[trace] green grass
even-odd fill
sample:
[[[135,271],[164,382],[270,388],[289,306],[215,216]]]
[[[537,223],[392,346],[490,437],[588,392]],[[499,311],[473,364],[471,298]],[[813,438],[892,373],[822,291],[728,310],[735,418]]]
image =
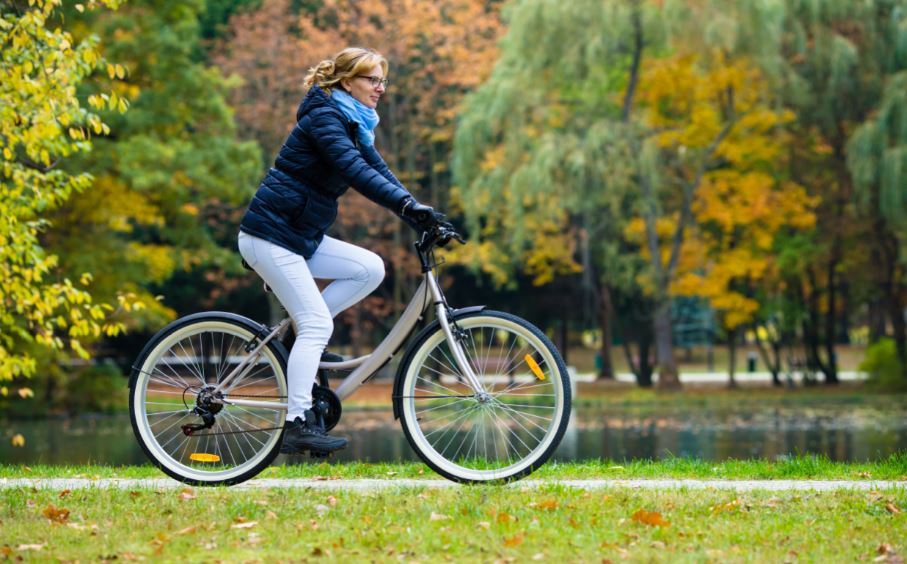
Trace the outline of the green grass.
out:
[[[907,453],[899,453],[877,462],[844,463],[831,461],[824,457],[812,456],[799,456],[777,461],[757,460],[733,460],[718,462],[679,458],[651,461],[647,460],[619,461],[598,460],[560,463],[550,462],[534,473],[531,478],[546,479],[627,479],[638,478],[745,479],[907,480]],[[260,474],[259,478],[380,478],[384,479],[405,478],[427,479],[440,477],[421,463],[345,463],[339,464],[313,463],[287,466],[272,466]],[[0,478],[64,478],[68,477],[99,478],[139,478],[164,477],[163,473],[151,466],[38,466],[0,465]]]
[[[806,493],[802,492],[753,492],[744,494],[704,490],[645,490],[613,489],[591,492],[559,486],[535,488],[466,487],[440,490],[409,488],[363,493],[346,491],[205,489],[127,490],[91,488],[69,492],[26,488],[0,490],[0,556],[21,557],[43,561],[152,560],[231,561],[315,560],[340,561],[516,561],[562,559],[589,561],[788,561],[799,559],[822,561],[873,560],[881,549],[888,554],[907,551],[907,512],[907,491]],[[632,517],[640,510],[660,513],[660,526],[648,525]],[[59,524],[47,518],[57,516]]]

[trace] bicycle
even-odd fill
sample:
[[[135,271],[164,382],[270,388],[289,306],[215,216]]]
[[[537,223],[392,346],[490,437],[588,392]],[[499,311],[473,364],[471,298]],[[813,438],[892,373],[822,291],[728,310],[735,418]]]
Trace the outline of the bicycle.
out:
[[[340,421],[343,400],[394,358],[433,304],[436,318],[420,331],[405,350],[395,376],[392,395],[393,415],[400,420],[405,436],[419,457],[438,474],[461,483],[506,482],[527,476],[549,459],[565,433],[571,408],[571,392],[567,371],[560,353],[538,328],[516,316],[479,306],[450,309],[435,275],[435,249],[455,240],[463,244],[463,238],[448,226],[440,225],[423,233],[415,248],[421,264],[423,280],[392,330],[368,356],[320,364],[312,398],[321,409],[327,431]],[[280,339],[292,324],[289,316],[273,327],[227,312],[201,312],[175,320],[158,332],[145,346],[133,367],[129,383],[130,415],[135,435],[149,459],[170,477],[195,485],[232,485],[251,479],[273,462],[280,448],[287,402],[286,366],[288,354]],[[325,371],[350,371],[335,390],[331,390]]]

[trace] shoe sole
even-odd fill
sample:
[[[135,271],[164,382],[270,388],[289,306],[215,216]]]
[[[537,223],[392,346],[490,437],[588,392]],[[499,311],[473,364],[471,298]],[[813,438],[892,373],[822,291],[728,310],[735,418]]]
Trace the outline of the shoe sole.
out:
[[[297,450],[287,447],[286,448],[282,446],[280,450],[280,454],[293,455],[301,455],[308,453],[314,458],[324,458],[339,450],[345,449],[346,445],[332,450],[315,450],[311,449]]]

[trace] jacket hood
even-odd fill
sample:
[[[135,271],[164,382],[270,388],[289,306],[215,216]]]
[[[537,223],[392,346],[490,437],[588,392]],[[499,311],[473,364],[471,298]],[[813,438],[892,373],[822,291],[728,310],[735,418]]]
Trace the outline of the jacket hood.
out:
[[[329,106],[339,110],[336,104],[324,90],[315,84],[307,93],[297,110],[296,117],[297,121],[301,120],[308,113],[317,108]]]

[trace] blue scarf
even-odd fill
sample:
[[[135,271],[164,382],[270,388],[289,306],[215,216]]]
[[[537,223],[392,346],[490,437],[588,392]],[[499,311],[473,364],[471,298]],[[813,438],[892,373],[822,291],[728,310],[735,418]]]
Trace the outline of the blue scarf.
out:
[[[380,119],[375,109],[368,107],[357,100],[339,86],[332,89],[331,97],[337,103],[341,110],[350,120],[359,124],[358,131],[358,135],[361,143],[367,146],[373,145],[375,137],[374,130],[378,124]]]

